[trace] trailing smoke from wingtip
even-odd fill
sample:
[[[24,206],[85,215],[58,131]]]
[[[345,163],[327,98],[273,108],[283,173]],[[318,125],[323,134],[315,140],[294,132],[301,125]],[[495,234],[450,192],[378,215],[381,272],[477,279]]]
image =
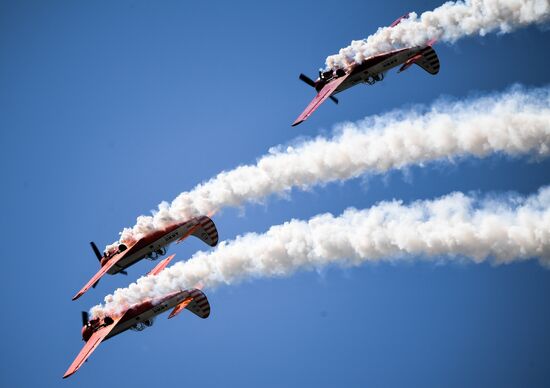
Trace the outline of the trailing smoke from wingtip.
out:
[[[550,265],[550,186],[540,189],[536,194],[525,197],[515,194],[478,198],[474,195],[455,193],[433,200],[418,201],[407,205],[400,201],[382,202],[366,210],[349,209],[339,216],[321,214],[306,221],[294,220],[272,227],[264,234],[250,233],[222,243],[213,251],[196,253],[187,262],[179,262],[155,276],[142,277],[137,282],[106,297],[104,305],[95,306],[91,311],[95,316],[116,313],[133,304],[171,292],[191,288],[200,283],[206,288],[232,284],[248,279],[289,276],[297,271],[319,269],[329,265],[356,266],[368,262],[415,260],[432,261],[469,261],[477,263],[488,261],[494,264],[502,264],[537,258],[545,265]]]
[[[421,46],[433,40],[452,43],[464,37],[474,35],[484,35],[491,32],[507,33],[515,29],[532,24],[540,24],[550,20],[550,2],[546,0],[465,0],[467,1],[447,2],[432,11],[423,12],[419,17],[415,12],[410,13],[406,19],[402,19],[400,23],[393,27],[383,27],[378,29],[376,33],[363,40],[352,41],[350,45],[341,49],[338,54],[327,57],[326,62],[327,69],[345,68],[352,63],[360,63],[368,57],[389,51],[409,47]]]
[[[333,137],[321,137],[305,140],[292,146],[273,148],[253,165],[245,165],[226,171],[186,192],[181,193],[172,203],[162,202],[153,216],[139,216],[134,227],[124,229],[119,242],[127,243],[138,239],[145,234],[163,227],[172,222],[182,221],[199,214],[207,214],[215,209],[240,206],[247,202],[259,202],[269,195],[288,192],[294,188],[306,189],[317,185],[354,178],[369,173],[384,173],[392,169],[400,169],[436,161],[452,161],[466,156],[485,157],[494,153],[516,156],[529,154],[536,158],[544,158],[550,154],[550,87],[531,89],[515,87],[503,93],[468,99],[464,101],[439,101],[427,107],[418,107],[372,116],[355,123],[345,123],[338,125]],[[106,248],[119,246],[117,242]]]

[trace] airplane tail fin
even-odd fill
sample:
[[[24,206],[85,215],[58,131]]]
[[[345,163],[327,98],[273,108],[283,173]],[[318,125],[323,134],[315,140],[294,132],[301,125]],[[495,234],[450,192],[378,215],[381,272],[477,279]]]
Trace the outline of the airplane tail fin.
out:
[[[423,49],[421,53],[422,57],[415,61],[414,63],[422,68],[430,74],[434,75],[438,73],[440,68],[440,64],[439,59],[435,51],[431,46],[427,46],[427,47]]]
[[[213,221],[209,217],[205,216],[198,217],[199,226],[193,231],[192,235],[198,238],[207,244],[213,247],[217,245],[219,237],[218,234],[217,229]]]

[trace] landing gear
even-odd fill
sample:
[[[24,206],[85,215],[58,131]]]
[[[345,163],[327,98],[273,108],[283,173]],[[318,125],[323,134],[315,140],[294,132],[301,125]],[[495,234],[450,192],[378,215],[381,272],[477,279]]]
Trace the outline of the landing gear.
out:
[[[368,77],[364,82],[370,85],[374,85],[375,83],[383,80],[384,78],[384,73],[378,73],[380,74],[370,75]]]
[[[155,251],[149,253],[146,257],[146,259],[153,261],[158,259],[161,256],[163,256],[167,253],[166,248],[163,247]]]
[[[131,330],[138,331],[143,331],[145,328],[150,327],[153,325],[154,321],[153,319],[149,319],[142,322],[138,322],[131,327],[130,328]]]

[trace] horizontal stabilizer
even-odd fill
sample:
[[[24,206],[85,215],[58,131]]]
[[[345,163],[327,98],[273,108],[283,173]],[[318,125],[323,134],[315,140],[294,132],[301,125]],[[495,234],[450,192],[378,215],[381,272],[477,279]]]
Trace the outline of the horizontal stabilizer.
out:
[[[184,309],[186,309],[203,319],[207,318],[210,314],[210,306],[207,298],[205,294],[201,291],[197,289],[190,290],[190,296],[175,307],[173,311],[170,314],[168,318],[172,318],[179,313]]]
[[[193,298],[192,297],[188,297],[177,305],[175,307],[170,314],[169,313],[168,319],[172,318],[177,315],[187,307],[193,300]]]

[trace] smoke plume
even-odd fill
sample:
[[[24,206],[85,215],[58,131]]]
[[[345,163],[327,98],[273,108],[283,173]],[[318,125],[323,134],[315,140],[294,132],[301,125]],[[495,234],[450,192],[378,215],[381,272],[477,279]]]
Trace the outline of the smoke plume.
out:
[[[382,202],[366,210],[349,209],[337,217],[329,213],[316,216],[307,221],[294,220],[272,227],[264,234],[250,233],[222,243],[214,251],[196,253],[187,262],[179,262],[155,276],[142,277],[137,282],[106,297],[104,305],[95,306],[91,311],[95,316],[116,313],[135,303],[200,284],[206,288],[232,284],[246,279],[288,276],[299,270],[314,270],[333,264],[341,266],[356,266],[368,262],[411,260],[448,261],[452,260],[480,262],[488,261],[499,264],[537,258],[545,265],[550,265],[550,185],[527,197],[511,194],[480,199],[460,193],[454,193],[435,200],[419,201],[406,205],[401,201]]]
[[[439,160],[453,160],[468,156],[483,157],[496,153],[514,156],[529,154],[537,158],[547,157],[550,152],[550,87],[528,90],[516,86],[505,93],[470,99],[462,102],[438,102],[429,107],[418,107],[369,117],[359,122],[339,124],[332,137],[319,137],[303,141],[293,146],[273,148],[253,165],[240,166],[232,170],[221,172],[215,177],[178,196],[171,204],[163,202],[152,216],[138,216],[135,227],[123,229],[120,241],[129,244],[145,234],[163,227],[170,223],[230,206],[235,207],[248,202],[260,201],[271,194],[288,192],[294,187],[305,189],[316,185],[345,180],[369,173],[383,173],[391,169],[398,169]],[[106,249],[112,249],[119,244],[114,243]]]
[[[535,23],[542,23],[550,19],[550,1],[546,0],[465,0],[467,1],[447,2],[432,11],[423,12],[419,17],[415,12],[410,13],[409,17],[394,27],[383,27],[366,39],[352,42],[349,46],[341,49],[338,54],[330,56],[325,60],[328,69],[344,68],[353,63],[360,63],[368,57],[392,50],[408,47],[421,46],[434,39],[440,41],[452,43],[463,37],[474,35],[484,35],[491,32],[507,33],[517,28]]]

